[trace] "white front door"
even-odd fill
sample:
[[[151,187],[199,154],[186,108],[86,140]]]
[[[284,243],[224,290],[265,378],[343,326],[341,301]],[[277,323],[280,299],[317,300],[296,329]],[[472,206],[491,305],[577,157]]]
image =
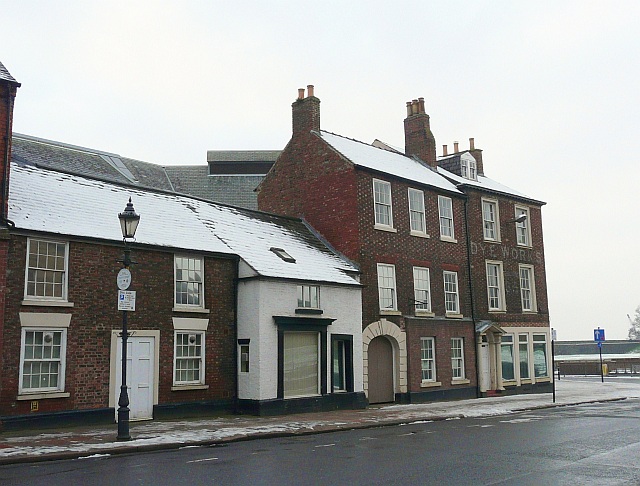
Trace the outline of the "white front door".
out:
[[[154,381],[154,360],[155,338],[151,336],[129,336],[127,342],[127,381],[129,400],[130,420],[153,419]],[[116,402],[116,421],[118,407],[117,403],[120,393],[120,388],[122,381],[122,338],[118,336],[116,362],[118,367],[116,371],[116,388],[115,392]]]
[[[483,392],[487,391],[491,389],[491,365],[489,344],[485,343],[481,343],[479,346],[479,364],[480,370],[479,374],[480,386],[480,391]]]

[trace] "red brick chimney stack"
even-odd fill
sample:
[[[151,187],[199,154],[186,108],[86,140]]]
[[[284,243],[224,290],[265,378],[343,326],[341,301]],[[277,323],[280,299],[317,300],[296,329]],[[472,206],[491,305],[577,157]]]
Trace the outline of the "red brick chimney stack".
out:
[[[307,85],[307,97],[304,97],[304,88],[298,89],[298,99],[292,105],[293,135],[307,133],[320,130],[320,100],[314,96],[314,85]]]
[[[13,111],[14,102],[17,90],[20,85],[11,75],[0,61],[0,227],[6,227],[6,223],[8,211],[9,178],[10,172],[11,145],[12,135]]]
[[[405,154],[409,156],[417,156],[433,168],[437,168],[436,150],[435,139],[430,129],[429,117],[425,112],[425,107],[424,98],[420,98],[407,103],[407,117],[404,121],[405,135]]]
[[[480,175],[484,175],[483,163],[482,156],[482,150],[475,148],[475,143],[474,138],[469,138],[469,153],[476,159],[477,169],[477,173]]]

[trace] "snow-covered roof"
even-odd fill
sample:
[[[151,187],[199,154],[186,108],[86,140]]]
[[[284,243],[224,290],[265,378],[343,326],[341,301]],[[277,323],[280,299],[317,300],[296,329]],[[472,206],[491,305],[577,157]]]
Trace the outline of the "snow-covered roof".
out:
[[[555,362],[584,362],[599,361],[600,359],[598,354],[581,354],[577,355],[555,355]],[[618,360],[622,361],[631,359],[636,360],[640,360],[640,353],[612,354],[604,354],[603,352],[602,359],[607,361]]]
[[[8,82],[14,85],[20,86],[20,82],[19,84],[14,77],[11,75],[4,65],[0,61],[0,80]]]
[[[456,186],[433,170],[414,159],[405,155],[387,150],[362,142],[347,138],[325,131],[320,131],[321,138],[355,165],[402,178],[408,180],[454,193],[460,193]]]
[[[520,198],[544,204],[516,190],[502,184],[494,180],[482,175],[477,175],[477,180],[468,179],[455,174],[439,166],[437,170],[439,174],[454,182],[457,185],[464,185],[476,188],[480,190],[486,190]],[[442,156],[439,160],[443,160]]]
[[[12,163],[9,202],[9,219],[15,223],[16,229],[45,232],[64,236],[96,238],[101,240],[122,241],[120,226],[117,216],[124,208],[130,196],[141,221],[136,234],[136,243],[177,249],[219,253],[239,256],[261,276],[356,285],[357,281],[346,273],[358,271],[355,267],[334,253],[315,236],[301,220],[225,206],[185,196],[125,186],[20,164]],[[285,262],[272,251],[273,247],[282,248],[295,259],[295,263]]]

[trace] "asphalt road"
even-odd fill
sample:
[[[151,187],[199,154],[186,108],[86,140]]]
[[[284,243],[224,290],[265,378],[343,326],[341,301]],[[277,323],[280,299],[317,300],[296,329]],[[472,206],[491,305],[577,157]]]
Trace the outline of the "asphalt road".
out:
[[[239,442],[217,447],[188,447],[175,451],[117,456],[106,456],[55,462],[0,467],[0,484],[23,485],[169,485],[180,484],[243,485],[374,485],[378,484],[463,485],[640,485],[640,399],[599,404],[556,408],[489,418],[455,420],[285,438]]]

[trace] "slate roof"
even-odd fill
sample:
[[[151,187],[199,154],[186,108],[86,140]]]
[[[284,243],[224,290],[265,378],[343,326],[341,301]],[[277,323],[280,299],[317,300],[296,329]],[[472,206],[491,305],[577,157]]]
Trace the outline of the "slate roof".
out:
[[[8,82],[17,86],[20,86],[20,84],[9,72],[4,65],[0,61],[0,80]]]
[[[392,175],[411,181],[426,185],[452,193],[461,194],[454,184],[431,168],[411,157],[392,151],[387,150],[362,142],[344,137],[325,131],[319,131],[320,137],[344,157],[349,160],[357,166]]]
[[[312,233],[302,220],[235,208],[187,196],[133,187],[37,167],[14,161],[12,165],[8,216],[15,224],[16,230],[38,231],[68,237],[81,237],[122,242],[117,214],[123,211],[130,196],[141,219],[136,236],[136,244],[239,256],[261,276],[319,282],[359,285],[350,275],[357,271],[356,267],[332,251]],[[282,248],[295,259],[295,263],[285,262],[272,251],[273,247]]]
[[[194,166],[165,166],[123,157],[117,154],[77,146],[14,133],[12,143],[12,161],[89,177],[119,184],[127,184],[140,187],[176,192],[226,204],[257,210],[257,195],[254,191],[264,176],[253,175],[231,176],[208,176],[208,165]]]
[[[555,341],[555,352],[556,356],[578,355],[592,355],[599,356],[599,351],[597,345],[594,341]],[[607,355],[611,354],[624,355],[640,354],[640,341],[622,340],[612,340],[603,342],[602,347],[602,354]]]
[[[207,153],[207,162],[275,162],[282,151],[280,150],[209,150]]]

